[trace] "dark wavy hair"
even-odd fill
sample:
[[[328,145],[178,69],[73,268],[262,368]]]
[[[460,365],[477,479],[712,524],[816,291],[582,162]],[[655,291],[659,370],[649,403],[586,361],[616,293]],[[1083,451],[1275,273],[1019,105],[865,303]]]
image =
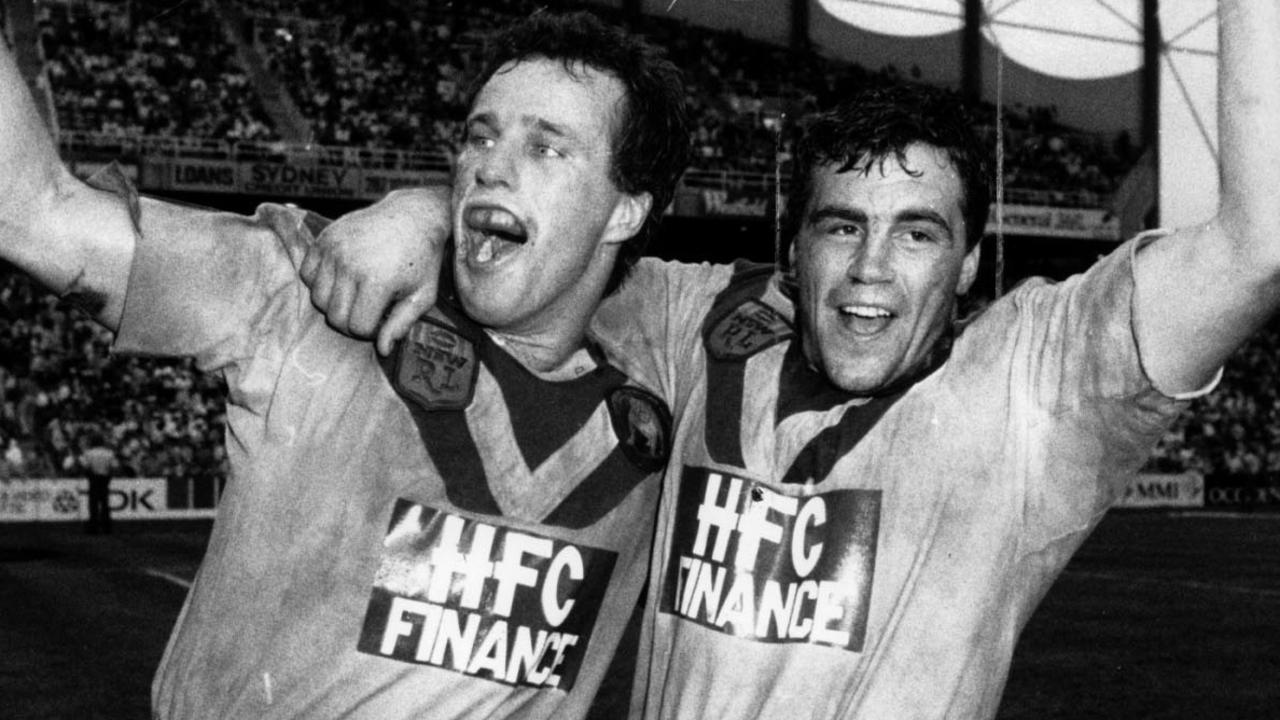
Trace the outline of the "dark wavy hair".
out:
[[[832,110],[802,119],[797,138],[791,190],[784,221],[784,243],[779,260],[789,270],[789,249],[803,224],[803,216],[814,189],[814,173],[822,166],[835,163],[838,172],[848,172],[867,159],[866,172],[891,158],[905,170],[905,154],[909,146],[919,143],[937,148],[947,156],[959,175],[963,193],[959,203],[966,222],[966,247],[970,249],[979,242],[985,229],[992,193],[992,180],[987,150],[972,131],[975,122],[969,110],[954,93],[921,86],[900,84],[866,89],[845,100]]]
[[[482,72],[471,82],[470,97],[471,104],[482,87],[503,65],[539,57],[561,62],[569,74],[575,74],[579,65],[608,73],[618,79],[625,87],[625,99],[613,145],[611,179],[620,190],[629,194],[650,193],[653,206],[637,235],[622,245],[605,290],[606,295],[617,289],[647,246],[675,192],[675,188],[690,159],[690,124],[685,104],[685,90],[680,70],[666,58],[664,51],[640,37],[606,23],[590,13],[582,11],[564,14],[538,12],[490,37]]]

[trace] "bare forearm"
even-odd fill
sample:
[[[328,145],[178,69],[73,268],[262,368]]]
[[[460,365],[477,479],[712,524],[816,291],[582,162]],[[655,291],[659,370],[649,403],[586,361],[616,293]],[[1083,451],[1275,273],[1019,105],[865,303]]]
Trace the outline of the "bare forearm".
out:
[[[133,228],[125,205],[118,197],[89,188],[66,171],[38,114],[28,90],[8,50],[0,46],[0,256],[24,270],[58,294],[76,296],[90,313],[113,329],[118,324],[133,246]]]
[[[1270,0],[1221,0],[1219,4],[1219,94],[1218,103],[1221,199],[1218,220],[1228,238],[1256,260],[1280,270],[1280,245],[1275,234],[1280,230],[1280,130],[1280,118],[1280,4]]]
[[[404,188],[393,191],[379,201],[376,207],[388,214],[388,219],[403,223],[403,228],[417,227],[416,237],[422,242],[437,245],[449,235],[451,219],[449,212],[451,188],[448,184],[435,185]]]
[[[1169,392],[1189,391],[1203,385],[1241,343],[1272,316],[1280,303],[1280,188],[1280,136],[1274,125],[1280,116],[1280,8],[1274,0],[1221,0],[1219,4],[1219,76],[1218,99],[1221,193],[1217,217],[1203,225],[1181,229],[1171,237],[1148,246],[1138,255],[1135,324],[1144,366],[1158,387]]]
[[[0,135],[0,204],[6,222],[22,215],[36,198],[56,187],[62,166],[50,136],[38,114],[28,89],[9,50],[0,43],[0,127],[4,130]]]
[[[310,288],[313,304],[325,313],[331,326],[357,337],[370,337],[377,333],[379,351],[389,354],[395,341],[404,335],[415,320],[435,303],[437,283],[450,232],[450,189],[446,184],[396,190],[372,206],[341,217],[322,232],[307,254],[299,274]]]

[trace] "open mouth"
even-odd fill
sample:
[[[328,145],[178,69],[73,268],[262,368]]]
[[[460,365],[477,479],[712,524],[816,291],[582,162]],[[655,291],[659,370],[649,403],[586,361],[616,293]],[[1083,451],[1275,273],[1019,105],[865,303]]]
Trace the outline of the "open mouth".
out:
[[[468,235],[467,252],[468,260],[478,264],[485,264],[497,261],[509,255],[528,240],[528,230],[522,221],[508,210],[494,205],[476,205],[464,210],[463,223]]]
[[[895,317],[894,313],[882,307],[871,305],[849,304],[837,306],[842,322],[856,334],[867,335],[875,334],[885,329]]]

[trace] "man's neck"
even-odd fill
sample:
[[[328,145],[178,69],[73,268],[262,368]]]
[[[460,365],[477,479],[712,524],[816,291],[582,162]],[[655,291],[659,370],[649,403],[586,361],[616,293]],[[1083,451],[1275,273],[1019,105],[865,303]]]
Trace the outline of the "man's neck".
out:
[[[496,343],[533,374],[545,380],[558,381],[575,379],[597,368],[597,361],[587,349],[580,334],[577,342],[503,333],[495,330],[485,330]]]

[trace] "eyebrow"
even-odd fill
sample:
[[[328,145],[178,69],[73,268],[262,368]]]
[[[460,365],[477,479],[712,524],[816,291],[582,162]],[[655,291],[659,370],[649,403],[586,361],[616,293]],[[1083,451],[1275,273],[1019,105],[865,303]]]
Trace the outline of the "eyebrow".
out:
[[[496,127],[496,119],[491,112],[480,112],[472,115],[466,118],[465,125],[470,126],[476,124],[482,124],[491,127]]]
[[[540,131],[563,138],[571,138],[576,136],[569,129],[540,117],[526,115],[521,118],[522,122],[531,125]]]
[[[806,219],[809,224],[816,224],[822,221],[830,219],[844,220],[850,222],[866,224],[868,220],[866,213],[857,209],[832,205],[826,205],[810,212]]]
[[[954,232],[949,222],[939,213],[929,208],[907,208],[896,214],[894,218],[894,223],[915,222],[925,222],[937,225],[941,228],[950,236],[954,237]]]
[[[563,145],[580,152],[593,152],[591,143],[573,127],[555,123],[539,116],[522,116],[520,121],[532,125],[536,131],[552,137],[560,141]]]
[[[807,217],[807,223],[814,224],[830,219],[844,220],[850,222],[866,224],[868,220],[867,214],[859,209],[830,205],[814,209]],[[895,224],[917,222],[925,222],[940,226],[949,236],[954,236],[954,232],[949,222],[940,214],[929,208],[907,208],[894,215],[891,221]]]
[[[522,115],[519,120],[520,124],[546,134],[581,145],[581,140],[576,132],[566,126],[558,124],[536,115]],[[493,113],[485,111],[473,115],[466,120],[466,125],[481,124],[494,129],[501,129],[497,117]]]

